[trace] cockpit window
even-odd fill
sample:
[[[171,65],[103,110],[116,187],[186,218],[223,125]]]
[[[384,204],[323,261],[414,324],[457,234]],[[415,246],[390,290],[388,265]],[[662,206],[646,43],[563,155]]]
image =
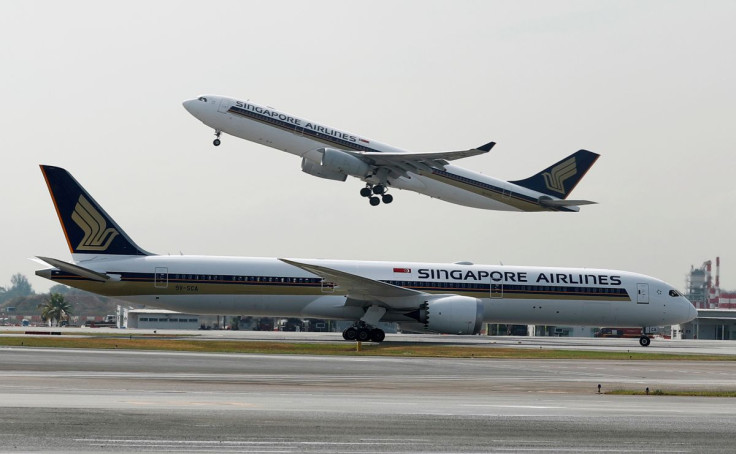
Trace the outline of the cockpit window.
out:
[[[673,289],[669,291],[669,295],[672,297],[679,297],[683,296],[681,293],[676,290]]]
[[[205,102],[207,102],[207,98],[203,97],[199,97],[198,100]]]

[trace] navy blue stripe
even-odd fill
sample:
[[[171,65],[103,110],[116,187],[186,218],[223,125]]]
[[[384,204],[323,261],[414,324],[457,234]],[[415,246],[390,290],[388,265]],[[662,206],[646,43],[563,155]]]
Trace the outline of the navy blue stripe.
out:
[[[322,287],[323,281],[319,278],[302,278],[275,276],[255,276],[183,274],[169,273],[167,283],[172,284],[182,284],[193,285],[206,284],[262,286],[309,287]],[[531,285],[523,285],[505,284],[498,287],[497,291],[505,296],[517,295],[522,296],[532,294],[536,296],[556,296],[560,297],[571,296],[596,298],[605,297],[630,298],[625,288]],[[418,291],[440,291],[474,293],[480,293],[484,297],[490,294],[491,290],[490,284],[471,282],[448,282],[402,281],[386,280],[381,282]],[[130,273],[108,272],[112,274],[119,274],[123,282],[140,282],[153,284],[155,279],[155,273]],[[90,280],[73,274],[54,270],[51,277],[60,280]]]
[[[255,112],[235,106],[231,106],[227,113],[231,113],[249,118],[255,121],[279,128],[287,131],[304,135],[324,143],[335,145],[343,149],[348,149],[356,151],[363,151],[380,153],[381,151],[364,145],[327,134],[297,125]],[[342,132],[332,129],[334,132]],[[331,129],[318,125],[326,129]]]

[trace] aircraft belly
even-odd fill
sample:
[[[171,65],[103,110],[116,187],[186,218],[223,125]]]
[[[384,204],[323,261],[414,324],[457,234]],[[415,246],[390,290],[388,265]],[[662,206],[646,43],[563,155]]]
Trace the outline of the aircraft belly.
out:
[[[357,306],[345,306],[346,297],[342,296],[322,296],[310,302],[307,306],[303,308],[300,315],[305,317],[318,318],[341,319],[358,320],[365,314],[365,310],[361,307]]]
[[[157,297],[152,295],[128,296],[118,298],[134,303],[143,304],[152,307],[171,310],[185,313],[207,315],[223,315],[221,314],[276,317],[274,316],[295,317],[302,316],[303,311],[309,304],[315,300],[315,296],[290,296],[286,297],[282,295],[165,295]]]
[[[518,208],[484,196],[423,176],[412,176],[420,181],[414,184],[416,188],[407,188],[422,194],[456,204],[474,208],[505,211],[523,211]]]
[[[491,323],[527,324],[551,325],[558,324],[587,326],[585,325],[601,326],[621,323],[617,319],[614,307],[621,304],[631,304],[624,302],[581,301],[567,300],[519,300],[497,299],[486,299],[484,309],[484,322]]]

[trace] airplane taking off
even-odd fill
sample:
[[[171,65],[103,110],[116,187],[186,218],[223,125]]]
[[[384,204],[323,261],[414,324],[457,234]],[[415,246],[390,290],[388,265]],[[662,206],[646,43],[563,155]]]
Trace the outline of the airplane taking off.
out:
[[[390,188],[409,190],[460,205],[483,209],[509,211],[554,211],[577,212],[580,205],[596,203],[585,200],[567,200],[568,196],[600,155],[586,150],[580,150],[536,174],[528,178],[515,181],[504,181],[449,164],[449,161],[486,153],[494,146],[494,141],[472,149],[456,151],[415,153],[409,152],[350,133],[331,128],[278,111],[272,108],[221,96],[207,95],[183,102],[186,110],[215,131],[214,145],[219,146],[222,132],[302,157],[302,170],[311,175],[332,180],[345,181],[349,175],[360,179],[367,184],[359,193],[374,206],[393,202],[393,196],[388,192]]]
[[[37,257],[52,267],[36,271],[37,275],[65,285],[131,302],[187,313],[316,318],[355,321],[342,335],[347,340],[382,342],[386,334],[376,326],[379,321],[398,322],[409,329],[451,334],[478,334],[483,323],[636,327],[659,326],[684,323],[698,315],[692,304],[669,284],[645,275],[604,269],[474,265],[466,263],[446,264],[437,263],[346,261],[342,260],[156,255],[141,249],[65,169],[41,165],[42,170],[72,256],[72,263],[49,257]],[[643,335],[640,339],[641,346],[649,345],[650,339]]]

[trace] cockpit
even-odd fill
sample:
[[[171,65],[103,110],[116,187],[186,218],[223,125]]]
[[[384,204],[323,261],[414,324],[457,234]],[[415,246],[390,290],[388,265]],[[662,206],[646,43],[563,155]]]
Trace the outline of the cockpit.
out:
[[[680,297],[685,296],[678,291],[674,289],[670,289],[672,290],[669,290],[669,295],[672,297]]]
[[[198,100],[203,102],[207,102],[207,98],[202,96],[201,95],[198,99]]]

